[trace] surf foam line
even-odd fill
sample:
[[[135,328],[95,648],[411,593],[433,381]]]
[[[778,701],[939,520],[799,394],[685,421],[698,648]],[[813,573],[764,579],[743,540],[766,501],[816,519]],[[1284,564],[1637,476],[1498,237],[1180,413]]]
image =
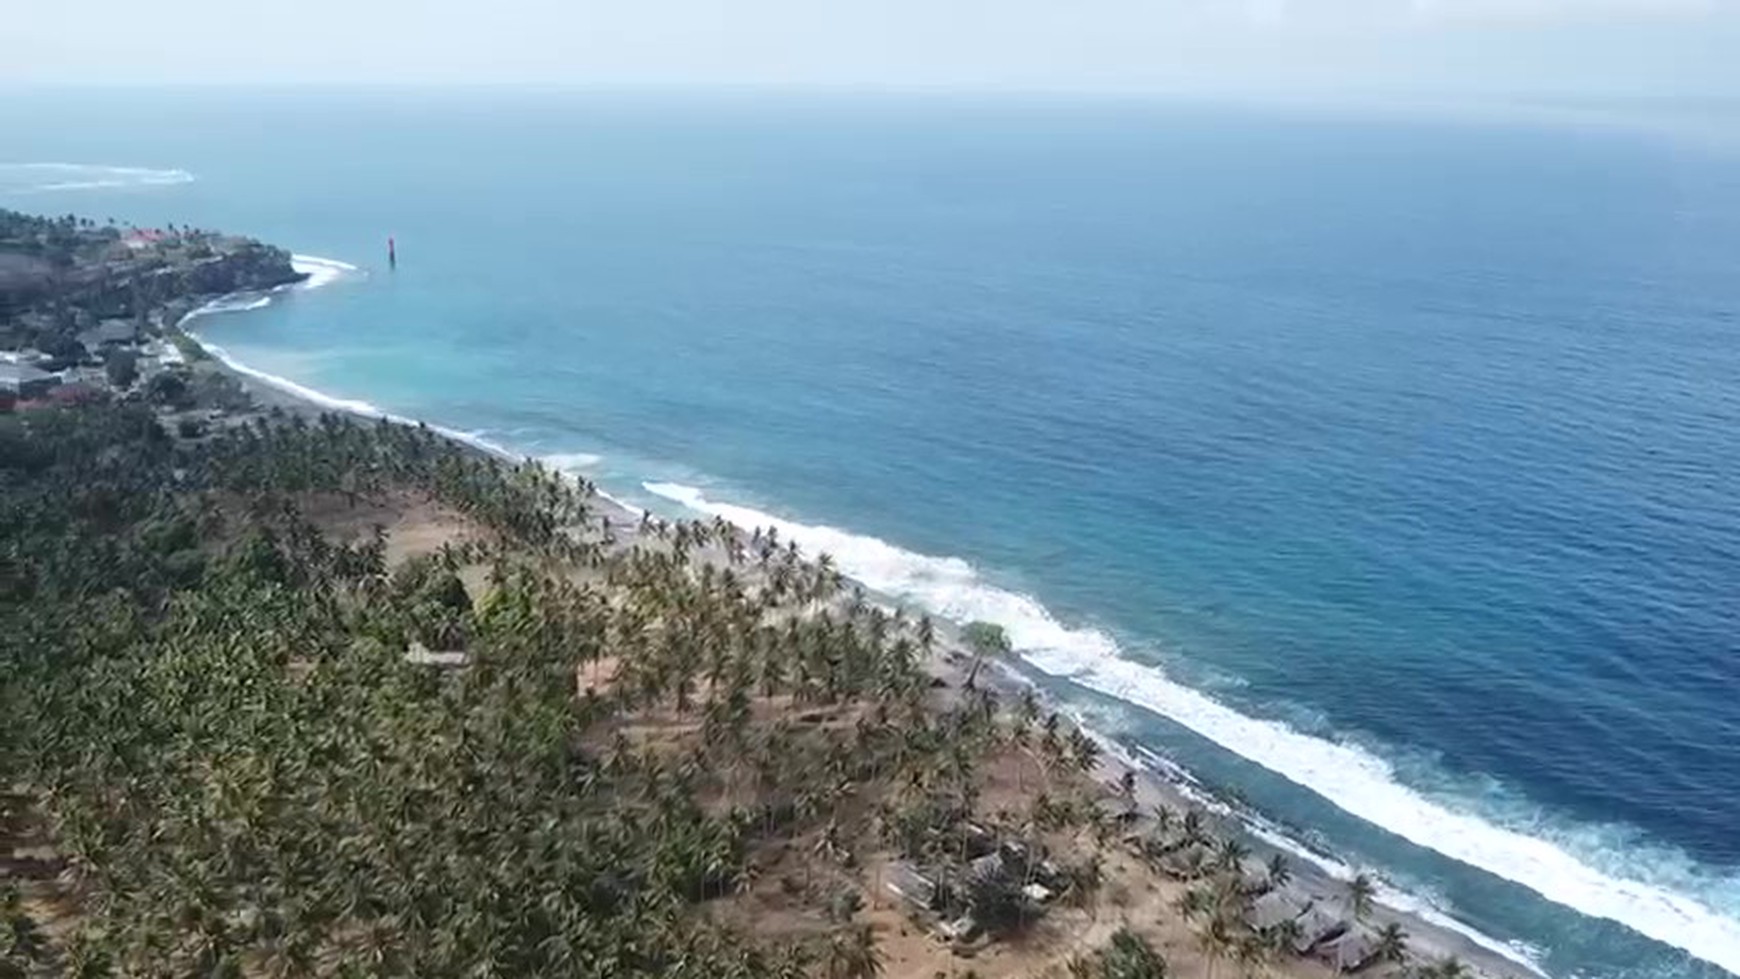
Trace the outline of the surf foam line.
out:
[[[1062,711],[1100,745],[1103,751],[1129,767],[1155,773],[1189,801],[1222,817],[1237,821],[1248,833],[1269,846],[1316,868],[1327,878],[1349,882],[1363,871],[1320,849],[1289,836],[1279,824],[1254,809],[1214,795],[1188,771],[1171,760],[1140,744],[1126,744],[1092,730],[1092,719],[1064,705]],[[1486,934],[1446,913],[1433,899],[1400,888],[1380,879],[1375,882],[1378,902],[1384,906],[1427,923],[1447,933],[1454,934],[1545,979],[1551,979],[1540,965],[1541,951],[1520,941],[1508,942]]]
[[[309,278],[302,283],[291,287],[306,290],[317,289],[330,284],[348,275],[360,272],[357,266],[337,260],[302,254],[291,254],[291,265],[295,271],[308,274]]]
[[[749,528],[772,528],[807,551],[832,555],[841,571],[867,587],[957,621],[985,620],[1003,625],[1020,657],[1044,672],[1153,711],[1396,836],[1529,889],[1544,898],[1588,916],[1610,920],[1740,976],[1740,921],[1720,914],[1697,899],[1656,884],[1617,875],[1588,864],[1559,845],[1447,807],[1398,782],[1387,762],[1359,748],[1303,734],[1281,723],[1246,716],[1201,693],[1169,680],[1160,669],[1123,658],[1116,643],[1102,631],[1064,627],[1034,599],[987,584],[965,560],[917,555],[881,540],[826,526],[807,525],[749,508],[708,499],[698,488],[671,483],[645,483],[645,490],[690,509]]]

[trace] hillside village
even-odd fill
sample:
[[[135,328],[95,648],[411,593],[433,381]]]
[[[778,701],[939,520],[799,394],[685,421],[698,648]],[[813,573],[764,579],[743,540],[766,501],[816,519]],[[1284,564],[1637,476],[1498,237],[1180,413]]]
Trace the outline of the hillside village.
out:
[[[188,360],[201,357],[197,347],[184,342],[175,324],[209,297],[239,292],[264,291],[304,280],[292,266],[289,253],[253,240],[190,227],[136,228],[71,216],[44,218],[0,210],[0,411],[27,410],[35,406],[80,403],[133,394],[181,410],[225,407],[225,385],[190,368]]]

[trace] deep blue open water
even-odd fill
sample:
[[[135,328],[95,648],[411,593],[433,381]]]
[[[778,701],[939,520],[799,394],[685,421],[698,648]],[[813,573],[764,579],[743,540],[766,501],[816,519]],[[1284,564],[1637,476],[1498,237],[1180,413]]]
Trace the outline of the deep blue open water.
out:
[[[944,615],[1004,621],[1040,682],[1110,735],[1180,763],[1284,832],[1521,949],[1556,977],[1708,977],[1740,968],[1740,156],[1719,122],[1691,131],[1535,117],[1197,106],[1105,100],[662,95],[30,93],[0,103],[0,206],[223,227],[360,268],[258,311],[202,318],[194,328],[240,363],[333,395],[439,423],[586,473],[631,502],[780,525],[877,589]],[[400,269],[384,268],[386,235],[399,240]]]

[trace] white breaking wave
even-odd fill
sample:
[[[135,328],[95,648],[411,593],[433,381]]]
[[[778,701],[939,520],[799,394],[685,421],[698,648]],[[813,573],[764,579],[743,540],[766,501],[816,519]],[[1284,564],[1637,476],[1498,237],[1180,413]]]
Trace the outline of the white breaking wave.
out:
[[[203,337],[195,336],[205,350],[233,370],[302,399],[332,410],[378,418],[390,418],[390,415],[367,401],[335,397],[305,386],[291,380],[257,369],[237,360],[221,347],[211,343]]]
[[[481,431],[468,432],[437,425],[428,425],[431,429],[448,437],[465,443],[509,462],[516,463],[524,461],[526,457],[500,444],[485,438]],[[390,414],[385,414],[389,420],[409,425],[426,424],[417,420]]]
[[[967,561],[914,554],[875,538],[784,519],[746,507],[710,500],[697,488],[672,483],[646,483],[645,490],[696,511],[722,517],[743,527],[770,527],[812,553],[829,553],[844,573],[876,591],[911,602],[955,621],[985,620],[1003,625],[1021,658],[1043,671],[1158,713],[1254,763],[1322,797],[1347,812],[1415,844],[1516,883],[1551,901],[1587,915],[1616,922],[1740,976],[1740,922],[1685,894],[1592,866],[1554,841],[1532,836],[1448,807],[1399,782],[1390,764],[1361,748],[1303,734],[1283,724],[1247,716],[1168,678],[1161,669],[1123,658],[1116,643],[1102,631],[1064,627],[1035,600],[985,583]]]
[[[1331,878],[1349,882],[1363,871],[1291,838],[1269,821],[1249,811],[1239,811],[1207,791],[1177,765],[1141,745],[1130,748],[1092,730],[1092,720],[1066,709],[1072,720],[1100,745],[1103,752],[1130,768],[1157,771],[1172,777],[1170,783],[1182,796],[1219,815],[1239,820],[1247,832],[1273,847],[1314,866]],[[1446,914],[1432,901],[1376,880],[1376,893],[1379,903],[1461,937],[1540,976],[1548,976],[1537,963],[1538,953],[1517,943],[1508,943],[1486,934]]]
[[[540,461],[546,466],[575,478],[592,479],[588,473],[603,462],[603,457],[590,453],[553,453],[541,456]],[[612,495],[593,482],[592,489],[595,494],[636,519],[648,512],[644,508]]]
[[[183,317],[178,326],[231,368],[281,389],[324,405],[329,404],[342,410],[380,415],[373,407],[358,408],[368,403],[333,398],[303,387],[289,380],[262,372],[236,361],[225,352],[188,328],[194,320],[208,315],[253,311],[270,305],[277,294],[287,289],[313,290],[333,283],[348,274],[358,272],[357,267],[337,260],[305,255],[292,255],[292,270],[311,276],[302,282],[279,287],[265,292],[244,292],[219,297],[204,304]]]
[[[359,271],[358,267],[341,261],[302,254],[294,254],[290,257],[293,270],[310,275],[299,287],[305,290],[317,289]]]
[[[571,472],[588,470],[597,466],[602,460],[599,455],[588,453],[554,453],[542,457],[542,461],[551,467],[559,470]]]
[[[298,283],[292,283],[261,292],[243,292],[223,296],[206,303],[184,318],[181,324],[184,328],[189,321],[202,316],[224,313],[246,312],[263,308],[271,304],[278,295],[288,290],[307,291],[318,289],[360,272],[358,267],[338,260],[298,254],[291,255],[291,267],[296,272],[306,274],[308,278]]]
[[[246,294],[214,300],[201,307],[199,313],[208,314],[243,312],[263,308],[271,304],[273,298],[268,295],[258,295]]]
[[[422,422],[417,419],[391,413],[365,400],[344,398],[326,393],[281,376],[269,373],[238,360],[221,347],[191,332],[205,350],[232,370],[323,408],[370,418],[379,418],[410,426],[425,425],[431,430],[511,462],[519,462],[524,458],[509,449],[484,437],[482,432],[470,432]]]
[[[65,163],[0,163],[0,192],[17,193],[42,193],[59,191],[177,185],[193,182],[195,177],[185,170]]]

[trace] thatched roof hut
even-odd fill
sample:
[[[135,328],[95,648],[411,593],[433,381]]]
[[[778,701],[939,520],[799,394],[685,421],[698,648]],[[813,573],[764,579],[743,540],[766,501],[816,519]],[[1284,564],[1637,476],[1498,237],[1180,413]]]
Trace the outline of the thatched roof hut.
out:
[[[1295,919],[1307,909],[1308,903],[1297,896],[1280,891],[1273,891],[1261,896],[1253,902],[1246,919],[1252,928],[1260,930],[1272,929],[1287,921]]]
[[[1339,936],[1347,930],[1346,922],[1313,903],[1294,919],[1299,924],[1299,936],[1294,945],[1295,952],[1300,955],[1308,954],[1317,946]]]
[[[1192,844],[1162,856],[1156,864],[1163,873],[1178,880],[1193,880],[1202,877],[1207,863],[1212,854],[1208,847],[1198,844]]]
[[[936,882],[913,865],[904,861],[897,861],[886,867],[885,888],[909,908],[918,911],[934,910],[939,888]]]
[[[1322,943],[1314,953],[1317,958],[1336,971],[1343,973],[1357,972],[1369,966],[1376,959],[1377,945],[1376,936],[1367,928],[1357,925],[1338,937]]]

